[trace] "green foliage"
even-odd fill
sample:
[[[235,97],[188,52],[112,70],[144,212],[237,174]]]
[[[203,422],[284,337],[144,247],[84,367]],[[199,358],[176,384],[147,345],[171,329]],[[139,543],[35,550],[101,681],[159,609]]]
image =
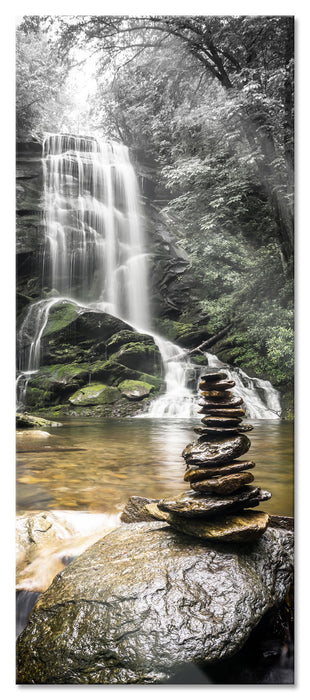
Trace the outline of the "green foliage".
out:
[[[89,114],[92,124],[102,135],[124,141],[153,172],[156,182],[154,205],[163,211],[168,227],[190,257],[192,271],[203,310],[209,318],[208,331],[215,334],[232,321],[234,330],[221,346],[224,352],[239,365],[278,383],[291,381],[293,366],[293,291],[289,280],[292,275],[293,165],[293,18],[282,16],[204,16],[113,17],[84,15],[50,19],[63,56],[85,46],[98,56],[97,91],[91,101]],[[171,322],[165,328],[162,321],[160,331],[173,341],[178,330]],[[37,56],[32,42],[23,54],[27,76],[30,72],[28,54]],[[27,31],[40,38],[37,17]],[[39,82],[41,95],[46,93]]]
[[[36,136],[44,130],[53,130],[53,123],[58,117],[59,104],[57,102],[58,93],[63,80],[64,69],[59,62],[49,44],[47,37],[40,31],[24,31],[20,27],[17,31],[16,50],[16,98],[17,132],[20,138],[26,138],[30,136]]]

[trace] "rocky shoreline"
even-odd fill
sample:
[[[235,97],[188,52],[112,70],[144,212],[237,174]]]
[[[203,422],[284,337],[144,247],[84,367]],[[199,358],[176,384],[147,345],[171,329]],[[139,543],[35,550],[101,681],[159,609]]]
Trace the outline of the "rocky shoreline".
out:
[[[237,461],[251,446],[246,434],[252,426],[242,426],[242,401],[232,397],[226,378],[213,371],[203,376],[201,384],[203,427],[194,429],[199,440],[187,446],[183,452],[186,464],[184,478],[191,490],[173,498],[153,499],[131,496],[121,516],[121,523],[67,562],[37,600],[26,626],[17,641],[17,684],[88,684],[293,683],[293,585],[294,551],[293,519],[269,515],[252,509],[272,495],[259,487],[252,486],[254,463],[250,460]],[[46,523],[43,513],[37,516]]]

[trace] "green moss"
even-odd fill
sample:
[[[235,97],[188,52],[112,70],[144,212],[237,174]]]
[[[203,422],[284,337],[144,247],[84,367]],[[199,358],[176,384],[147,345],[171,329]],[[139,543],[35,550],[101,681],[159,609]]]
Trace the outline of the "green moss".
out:
[[[128,343],[122,346],[117,353],[113,354],[110,358],[111,361],[115,361],[131,369],[156,375],[161,373],[162,365],[161,355],[157,346],[153,342],[152,344],[140,342],[136,342],[134,343]]]
[[[194,364],[203,365],[207,365],[207,360],[205,356],[198,354],[194,354],[196,355],[190,355],[189,358]]]
[[[172,341],[176,340],[176,338],[189,332],[193,329],[193,324],[189,323],[182,323],[178,321],[174,321],[169,319],[156,319],[154,323],[154,327],[158,333],[162,335],[169,340]]]
[[[119,390],[130,400],[141,400],[149,396],[150,392],[154,390],[154,386],[146,382],[139,381],[133,380],[125,380],[118,386]]]
[[[70,403],[77,405],[96,405],[113,403],[120,397],[120,393],[117,388],[98,383],[91,383],[81,388],[71,396],[69,398]]]
[[[107,351],[109,355],[116,353],[121,347],[130,343],[141,343],[141,342],[145,345],[155,345],[152,337],[145,334],[140,334],[140,333],[124,329],[115,334],[108,340],[107,345]]]
[[[61,301],[57,304],[51,308],[48,319],[47,324],[42,335],[42,337],[48,336],[64,328],[70,324],[77,316],[77,308],[75,304],[67,302]]]

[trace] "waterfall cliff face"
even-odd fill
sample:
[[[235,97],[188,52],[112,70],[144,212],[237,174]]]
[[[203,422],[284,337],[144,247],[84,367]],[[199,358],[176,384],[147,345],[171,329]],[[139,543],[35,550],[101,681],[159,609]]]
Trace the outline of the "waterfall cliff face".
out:
[[[31,305],[20,329],[18,337],[18,369],[27,376],[40,367],[41,339],[46,326],[51,308],[62,300],[75,303],[80,307],[104,311],[127,321],[136,328],[148,331],[150,323],[147,287],[147,259],[141,223],[137,180],[126,146],[116,143],[106,143],[99,139],[50,134],[46,136],[43,145],[44,196],[43,201],[45,242],[43,260],[42,285],[52,289],[52,295]],[[26,379],[18,377],[19,403],[24,397],[27,386]]]
[[[51,288],[57,290],[60,295],[67,295],[86,303],[97,302],[103,310],[126,319],[135,326],[147,329],[149,322],[148,297],[146,290],[147,282],[146,253],[144,244],[136,176],[126,147],[117,143],[107,143],[97,139],[56,135],[48,135],[43,143],[44,191],[44,205],[46,221],[46,249],[48,264],[44,273]]]
[[[40,367],[41,341],[52,308],[61,302],[72,302],[81,312],[86,309],[108,313],[125,321],[138,330],[152,335],[148,282],[148,252],[144,237],[137,179],[126,147],[120,143],[106,142],[96,138],[54,134],[48,134],[44,140],[42,157],[44,182],[43,204],[44,240],[42,263],[42,288],[53,290],[47,296],[29,306],[18,336],[18,368],[21,373],[17,380],[18,405],[23,405],[29,379]],[[178,358],[183,352],[177,346],[161,337],[153,336],[161,354],[165,371],[166,393],[152,403],[148,415],[154,417],[189,417],[197,414],[196,392],[199,376],[199,368],[193,366],[189,360],[179,362]],[[270,384],[263,386],[235,368],[232,374],[239,392],[241,383],[245,404],[249,417],[277,418],[280,410],[277,394]],[[206,365],[219,361],[213,356],[206,354]]]

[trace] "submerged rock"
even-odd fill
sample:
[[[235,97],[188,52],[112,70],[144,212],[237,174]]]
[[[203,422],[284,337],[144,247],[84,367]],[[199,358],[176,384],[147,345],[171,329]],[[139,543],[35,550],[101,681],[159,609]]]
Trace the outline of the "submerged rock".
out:
[[[66,568],[38,600],[27,625],[18,640],[17,651],[18,668],[17,683],[22,684],[152,684],[169,680],[180,665],[194,663],[201,667],[233,656],[243,645],[266,611],[278,604],[285,598],[291,583],[293,562],[291,534],[282,529],[270,528],[254,543],[239,545],[208,543],[179,533],[163,522],[123,525],[92,546]]]

